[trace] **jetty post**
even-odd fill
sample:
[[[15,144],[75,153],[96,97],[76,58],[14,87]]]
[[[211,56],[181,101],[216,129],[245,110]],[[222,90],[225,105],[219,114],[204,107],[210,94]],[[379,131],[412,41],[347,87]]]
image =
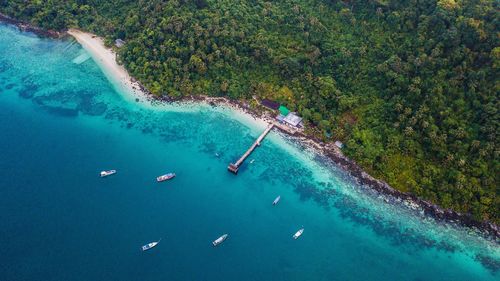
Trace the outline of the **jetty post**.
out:
[[[271,130],[274,126],[274,124],[270,124],[250,147],[235,163],[230,163],[228,167],[228,171],[233,172],[231,173],[237,174],[240,166],[244,161],[254,150],[258,145],[259,147],[261,142]]]

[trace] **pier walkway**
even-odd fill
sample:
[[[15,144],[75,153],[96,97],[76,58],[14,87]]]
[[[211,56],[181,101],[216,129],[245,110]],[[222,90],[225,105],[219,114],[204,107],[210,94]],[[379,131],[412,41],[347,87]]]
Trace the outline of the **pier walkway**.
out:
[[[236,175],[240,166],[244,161],[253,151],[258,145],[259,147],[261,142],[271,130],[274,126],[274,124],[270,124],[245,153],[234,163],[230,163],[228,167],[229,171],[234,173]]]

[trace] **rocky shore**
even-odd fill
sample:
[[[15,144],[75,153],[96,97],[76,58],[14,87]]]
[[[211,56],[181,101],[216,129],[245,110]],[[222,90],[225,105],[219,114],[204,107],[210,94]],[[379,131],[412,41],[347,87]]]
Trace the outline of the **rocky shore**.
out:
[[[408,192],[402,192],[393,188],[385,182],[377,179],[367,173],[353,160],[344,155],[340,149],[332,143],[324,143],[299,131],[287,130],[285,126],[278,126],[277,129],[290,136],[302,144],[314,149],[319,153],[327,157],[347,172],[362,184],[368,186],[380,193],[391,196],[397,201],[403,202],[415,209],[419,208],[423,210],[425,214],[440,221],[458,224],[465,227],[474,228],[478,230],[485,236],[495,241],[500,244],[500,228],[494,223],[487,221],[478,221],[468,214],[464,214],[448,209],[443,209],[437,205],[424,200]],[[241,102],[227,99],[222,97],[190,96],[176,102],[206,102],[214,106],[230,106],[243,111],[257,119],[262,119],[268,122],[274,122],[274,118],[266,110],[259,111],[250,108]],[[167,98],[156,98],[151,95],[152,98],[160,102],[175,102]]]
[[[500,244],[500,228],[494,223],[487,221],[477,221],[469,214],[463,214],[450,209],[443,209],[437,205],[419,198],[413,194],[406,192],[402,192],[393,188],[387,183],[377,179],[367,173],[353,160],[345,156],[339,148],[332,143],[324,143],[302,133],[297,132],[291,135],[303,144],[313,148],[318,152],[326,156],[356,179],[362,184],[368,186],[380,193],[391,196],[398,201],[404,202],[409,206],[422,209],[425,214],[440,221],[455,223],[465,227],[474,228],[478,230],[486,236]],[[290,132],[277,127],[285,133],[290,134]],[[248,113],[253,115],[257,113],[247,110]],[[242,105],[235,103],[240,107]]]
[[[436,205],[421,199],[412,194],[396,190],[383,181],[376,179],[367,173],[353,160],[346,157],[338,147],[331,143],[324,143],[300,131],[294,130],[285,126],[278,126],[277,128],[306,146],[314,148],[317,152],[327,157],[346,171],[362,184],[370,187],[380,193],[388,195],[399,201],[404,202],[409,206],[422,209],[425,214],[440,221],[455,223],[467,227],[477,229],[485,236],[495,241],[500,244],[500,229],[496,224],[486,221],[478,221],[474,219],[468,214],[463,214],[447,209],[443,209]],[[159,97],[152,94],[140,83],[127,75],[127,80],[134,93],[138,95],[135,101],[139,101],[138,97],[145,98],[152,104],[173,103],[187,103],[191,102],[200,103],[207,103],[212,106],[222,106],[231,107],[249,114],[254,118],[263,120],[267,122],[275,122],[273,117],[267,110],[263,110],[252,108],[245,102],[232,100],[222,97],[196,96],[191,96],[180,99],[172,99],[167,96],[163,96]],[[24,22],[13,19],[0,13],[0,22],[12,24],[24,31],[32,32],[41,36],[53,38],[59,38],[69,35],[65,32],[61,32],[50,30],[46,30],[36,27]]]
[[[61,32],[53,30],[48,30],[34,26],[29,23],[15,19],[1,13],[0,14],[0,22],[2,22],[13,25],[17,27],[22,31],[31,32],[44,37],[55,38],[60,38],[66,35],[65,32]]]
[[[383,194],[390,195],[398,201],[404,201],[409,206],[422,209],[426,215],[445,222],[456,223],[463,226],[471,228],[475,228],[485,235],[500,244],[500,229],[496,224],[486,221],[478,221],[468,214],[464,214],[448,209],[444,209],[432,203],[421,199],[410,193],[398,191],[385,182],[374,178],[363,170],[356,162],[346,157],[337,149],[329,147],[332,145],[324,148],[325,155],[348,172],[362,184],[370,187]]]

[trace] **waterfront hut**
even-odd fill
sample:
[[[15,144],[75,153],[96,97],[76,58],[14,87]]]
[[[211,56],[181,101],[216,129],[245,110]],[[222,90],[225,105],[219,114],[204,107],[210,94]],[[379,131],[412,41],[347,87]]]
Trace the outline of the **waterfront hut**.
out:
[[[299,116],[294,112],[291,112],[287,114],[283,121],[287,124],[293,127],[301,127],[302,125],[302,118]]]
[[[115,46],[119,48],[123,46],[125,43],[126,42],[121,39],[116,39],[115,42]]]
[[[277,121],[283,124],[285,123],[284,119],[285,119],[286,116],[285,116],[281,114],[279,114],[276,118]]]
[[[290,110],[286,107],[282,105],[280,105],[278,109],[280,112],[280,114],[286,117],[290,112]]]
[[[338,141],[335,141],[335,145],[339,148],[341,149],[345,146],[344,145],[341,141],[336,140]]]

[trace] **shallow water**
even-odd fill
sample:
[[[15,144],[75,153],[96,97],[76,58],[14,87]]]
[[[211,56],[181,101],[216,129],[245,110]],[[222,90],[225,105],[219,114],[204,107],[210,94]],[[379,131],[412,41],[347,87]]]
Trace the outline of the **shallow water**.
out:
[[[328,161],[272,132],[250,158],[256,160],[251,164],[246,162],[237,177],[226,171],[227,164],[239,157],[261,132],[262,124],[240,121],[246,118],[230,110],[198,105],[186,105],[156,110],[124,99],[124,93],[104,76],[94,61],[72,40],[41,39],[0,24],[0,258],[0,275],[2,280],[499,280],[500,251],[497,243],[483,238],[471,230],[437,222],[404,205],[379,195],[358,184]],[[154,177],[172,171],[178,174],[173,181],[157,184]],[[229,233],[229,239],[219,247],[213,248],[210,242],[224,233]],[[161,244],[147,252],[140,252],[140,246],[161,238]],[[97,174],[104,169],[118,169],[117,175],[102,180]],[[302,226],[306,229],[301,239],[293,240],[291,236]],[[277,206],[270,205],[278,194],[282,199]]]

